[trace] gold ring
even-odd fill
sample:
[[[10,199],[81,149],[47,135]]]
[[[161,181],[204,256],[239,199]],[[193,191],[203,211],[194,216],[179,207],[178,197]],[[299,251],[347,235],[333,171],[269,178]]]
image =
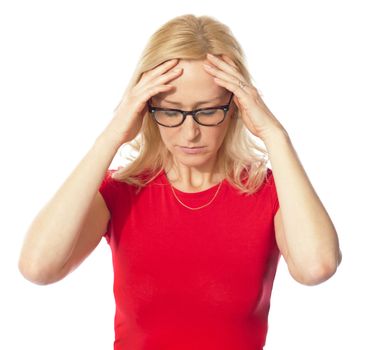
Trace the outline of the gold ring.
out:
[[[240,80],[239,81],[239,86],[242,88],[244,88],[247,84],[244,82]]]

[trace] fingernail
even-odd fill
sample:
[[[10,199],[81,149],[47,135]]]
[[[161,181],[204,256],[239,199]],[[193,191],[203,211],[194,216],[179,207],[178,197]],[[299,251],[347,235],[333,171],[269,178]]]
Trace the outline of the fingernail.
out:
[[[174,71],[172,72],[178,72],[183,68],[176,68],[172,70]]]

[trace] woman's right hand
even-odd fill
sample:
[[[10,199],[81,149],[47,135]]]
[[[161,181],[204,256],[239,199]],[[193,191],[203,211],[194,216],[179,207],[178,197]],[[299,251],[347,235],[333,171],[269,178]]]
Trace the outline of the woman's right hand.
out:
[[[104,132],[109,134],[109,137],[115,139],[120,145],[135,138],[141,128],[144,117],[148,110],[147,105],[147,101],[153,96],[159,93],[171,90],[175,86],[171,85],[166,85],[167,82],[178,77],[182,71],[181,67],[177,72],[174,68],[179,60],[174,59],[165,62],[148,71],[143,73],[138,83],[130,90],[126,90],[118,106],[115,110],[115,115]]]

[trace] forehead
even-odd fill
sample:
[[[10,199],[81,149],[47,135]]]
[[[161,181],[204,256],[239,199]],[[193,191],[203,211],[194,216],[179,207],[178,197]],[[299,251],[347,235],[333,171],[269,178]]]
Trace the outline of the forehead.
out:
[[[201,101],[211,100],[218,96],[226,95],[227,90],[214,82],[213,76],[204,69],[203,64],[206,60],[185,60],[181,59],[170,71],[176,68],[183,68],[182,74],[173,80],[169,80],[163,84],[169,85],[173,85],[174,87],[171,91],[163,92],[153,96],[153,100],[158,101],[165,99],[186,103]]]

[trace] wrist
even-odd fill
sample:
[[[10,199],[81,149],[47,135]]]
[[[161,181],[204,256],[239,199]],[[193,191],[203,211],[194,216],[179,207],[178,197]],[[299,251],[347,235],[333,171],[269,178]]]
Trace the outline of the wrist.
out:
[[[113,148],[117,150],[122,144],[126,142],[120,137],[116,134],[110,132],[106,130],[105,130],[97,137],[95,143],[105,145],[111,148]]]
[[[272,144],[276,142],[284,141],[288,141],[290,140],[289,136],[287,132],[284,128],[276,128],[278,129],[274,129],[267,133],[262,139],[265,144],[267,148]]]

